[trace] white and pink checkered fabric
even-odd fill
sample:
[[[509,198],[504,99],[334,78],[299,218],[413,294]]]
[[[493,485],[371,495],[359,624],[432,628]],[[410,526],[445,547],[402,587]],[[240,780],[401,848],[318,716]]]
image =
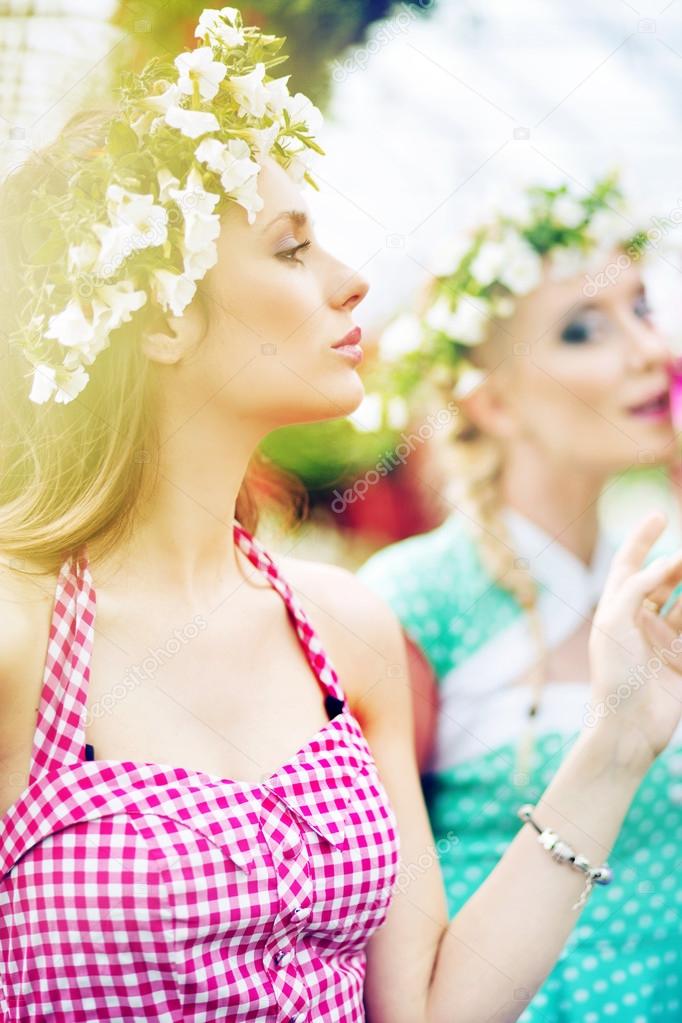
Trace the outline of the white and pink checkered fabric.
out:
[[[347,706],[336,675],[304,613],[270,557],[242,527],[234,525],[235,541],[283,598],[316,677],[336,713],[296,755],[257,785],[163,764],[85,760],[86,701],[96,605],[86,549],[63,564],[58,579],[28,787],[0,820],[0,1020],[4,1023],[122,1023],[127,1020],[166,1023],[359,1023],[365,1018],[362,997],[367,939],[385,920],[398,867],[397,823],[359,725]]]

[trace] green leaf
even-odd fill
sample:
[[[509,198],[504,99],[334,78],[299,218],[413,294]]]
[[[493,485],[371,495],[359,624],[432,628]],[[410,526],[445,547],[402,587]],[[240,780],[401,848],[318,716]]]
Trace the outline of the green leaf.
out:
[[[43,245],[31,256],[30,261],[32,265],[39,266],[44,266],[49,265],[61,258],[64,253],[64,241],[62,237],[54,235],[45,241]]]
[[[108,147],[113,156],[117,157],[121,157],[137,151],[138,147],[138,138],[134,131],[126,122],[117,121],[112,124],[109,132],[108,143]]]

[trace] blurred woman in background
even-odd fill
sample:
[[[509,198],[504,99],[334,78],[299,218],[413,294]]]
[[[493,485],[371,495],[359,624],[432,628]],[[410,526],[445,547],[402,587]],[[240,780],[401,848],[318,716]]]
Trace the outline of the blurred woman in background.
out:
[[[669,467],[678,461],[668,398],[669,347],[653,324],[639,265],[657,238],[633,227],[614,179],[605,179],[583,200],[566,188],[530,189],[515,209],[444,249],[419,316],[406,313],[385,332],[381,348],[397,355],[393,384],[408,390],[428,376],[457,406],[449,451],[454,511],[439,528],[381,550],[364,565],[359,576],[390,603],[404,626],[411,654],[419,750],[433,730],[432,751],[422,758],[423,783],[453,917],[488,875],[515,834],[513,810],[519,800],[532,802],[551,779],[582,726],[591,727],[613,707],[588,707],[590,667],[588,636],[614,547],[599,518],[598,499],[620,474],[643,463]],[[588,905],[558,964],[520,1019],[525,1023],[678,1020],[682,1017],[682,884],[678,870],[682,854],[682,733],[679,728],[667,751],[650,770],[628,814],[612,856],[619,876],[602,901]],[[623,700],[658,671],[654,660],[623,681]]]

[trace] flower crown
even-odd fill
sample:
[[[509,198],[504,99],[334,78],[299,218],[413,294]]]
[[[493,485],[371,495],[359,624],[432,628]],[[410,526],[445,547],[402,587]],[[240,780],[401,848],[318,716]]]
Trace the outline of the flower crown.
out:
[[[440,248],[431,264],[434,274],[422,314],[402,313],[385,328],[379,340],[380,356],[389,365],[390,391],[406,396],[428,377],[454,384],[454,397],[462,397],[480,382],[484,374],[468,358],[469,349],[483,341],[492,319],[507,318],[515,311],[515,298],[529,293],[540,283],[544,262],[548,260],[550,277],[558,279],[601,267],[616,246],[625,250],[625,259],[641,260],[650,241],[649,232],[632,227],[632,216],[618,184],[616,172],[596,183],[590,195],[578,196],[565,184],[555,188],[532,186],[522,193],[515,203],[468,236],[455,238]]]
[[[180,54],[171,65],[152,59],[138,75],[129,74],[122,85],[120,110],[108,121],[105,145],[80,164],[70,178],[66,195],[55,197],[43,189],[32,199],[22,236],[24,256],[22,295],[18,296],[19,328],[9,339],[21,349],[32,368],[31,402],[69,403],[84,389],[90,377],[86,369],[109,344],[115,331],[135,317],[142,329],[162,313],[180,316],[193,299],[199,282],[216,262],[221,213],[233,202],[245,208],[250,224],[264,204],[256,188],[261,158],[270,155],[298,182],[305,180],[318,188],[309,171],[311,152],[324,153],[312,136],[322,124],[322,114],[302,93],[290,96],[286,78],[270,78],[267,71],[288,58],[277,54],[285,39],[265,35],[256,27],[244,27],[237,8],[204,9],[194,33],[203,45]]]

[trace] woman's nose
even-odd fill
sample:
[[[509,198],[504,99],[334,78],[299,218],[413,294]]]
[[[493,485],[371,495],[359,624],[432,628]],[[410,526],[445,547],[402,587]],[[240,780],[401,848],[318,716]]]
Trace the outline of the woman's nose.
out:
[[[640,369],[652,365],[669,363],[673,353],[670,346],[665,337],[655,325],[637,319],[629,328],[631,360],[636,369]]]
[[[336,290],[334,294],[334,304],[343,309],[351,311],[364,299],[368,292],[370,285],[363,275],[349,267],[345,266],[342,271],[343,277],[343,282]]]

